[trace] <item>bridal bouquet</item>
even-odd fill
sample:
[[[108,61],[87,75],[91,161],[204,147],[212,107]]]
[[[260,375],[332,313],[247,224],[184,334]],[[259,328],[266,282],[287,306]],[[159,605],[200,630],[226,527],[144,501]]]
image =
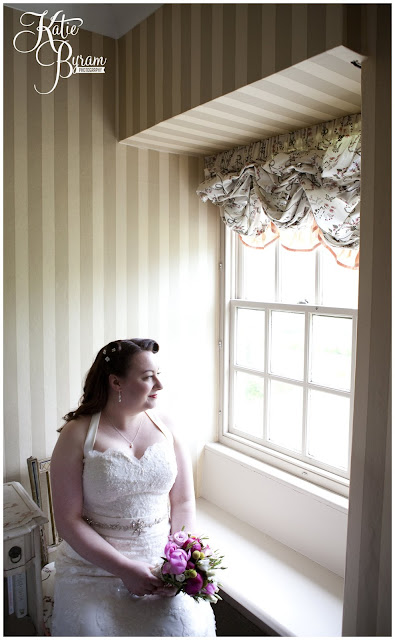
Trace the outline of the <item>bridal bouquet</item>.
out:
[[[216,580],[216,571],[225,567],[220,567],[223,557],[218,555],[210,549],[209,545],[204,542],[207,538],[194,536],[182,530],[169,536],[169,540],[164,549],[163,563],[160,569],[163,582],[177,588],[177,593],[184,592],[197,600],[202,599],[215,603],[222,598],[218,595],[219,585]]]

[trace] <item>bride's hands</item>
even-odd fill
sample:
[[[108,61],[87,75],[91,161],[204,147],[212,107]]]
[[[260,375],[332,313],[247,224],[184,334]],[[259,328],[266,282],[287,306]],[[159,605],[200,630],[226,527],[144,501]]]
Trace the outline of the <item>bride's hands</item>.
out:
[[[163,582],[151,572],[152,567],[147,563],[139,561],[131,561],[130,565],[124,570],[120,576],[125,586],[131,594],[139,596],[152,595],[156,595],[163,586]]]
[[[162,585],[155,593],[155,595],[159,595],[163,597],[173,597],[176,595],[177,591],[176,587],[173,587],[173,586],[169,584],[164,584],[162,581]]]
[[[139,596],[152,595],[157,595],[171,597],[175,595],[178,590],[170,585],[165,585],[161,579],[153,573],[157,569],[147,563],[139,561],[131,561],[130,565],[122,572],[121,578],[129,593]]]
[[[159,595],[163,597],[171,597],[175,596],[177,592],[177,588],[172,586],[171,584],[164,583],[161,579],[161,572],[160,565],[156,565],[155,567],[151,568],[153,574],[160,579],[161,585],[155,592],[155,595]]]

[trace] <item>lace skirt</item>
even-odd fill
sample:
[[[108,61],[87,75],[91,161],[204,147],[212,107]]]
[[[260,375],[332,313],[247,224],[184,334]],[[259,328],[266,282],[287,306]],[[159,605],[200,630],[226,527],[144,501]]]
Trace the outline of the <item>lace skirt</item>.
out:
[[[116,636],[197,637],[215,637],[215,620],[211,606],[208,602],[198,601],[184,594],[180,594],[175,597],[149,596],[139,597],[130,595],[120,579],[93,565],[77,554],[66,542],[62,542],[57,552],[52,636],[90,637]],[[102,535],[108,542],[128,558],[142,560],[156,565],[160,562],[169,532],[169,524],[167,520],[163,520],[144,530],[139,536],[136,532],[128,537],[124,532],[115,531],[112,535]]]

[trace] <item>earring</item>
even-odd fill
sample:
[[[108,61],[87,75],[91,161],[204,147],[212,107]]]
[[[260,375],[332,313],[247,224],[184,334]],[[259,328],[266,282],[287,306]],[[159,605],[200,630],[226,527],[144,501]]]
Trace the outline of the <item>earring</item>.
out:
[[[121,396],[121,390],[119,390],[118,395],[118,401],[120,404],[122,399]]]

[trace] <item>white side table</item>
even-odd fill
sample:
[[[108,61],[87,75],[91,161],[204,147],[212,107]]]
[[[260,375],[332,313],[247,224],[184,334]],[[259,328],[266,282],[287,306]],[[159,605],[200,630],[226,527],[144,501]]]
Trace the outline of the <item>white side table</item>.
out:
[[[4,526],[3,543],[3,572],[5,578],[12,578],[12,582],[8,580],[11,606],[18,618],[29,614],[35,626],[38,635],[43,635],[42,620],[43,616],[41,574],[40,526],[48,521],[45,515],[32,500],[20,483],[16,482],[10,482],[3,485],[4,494],[3,505]]]

